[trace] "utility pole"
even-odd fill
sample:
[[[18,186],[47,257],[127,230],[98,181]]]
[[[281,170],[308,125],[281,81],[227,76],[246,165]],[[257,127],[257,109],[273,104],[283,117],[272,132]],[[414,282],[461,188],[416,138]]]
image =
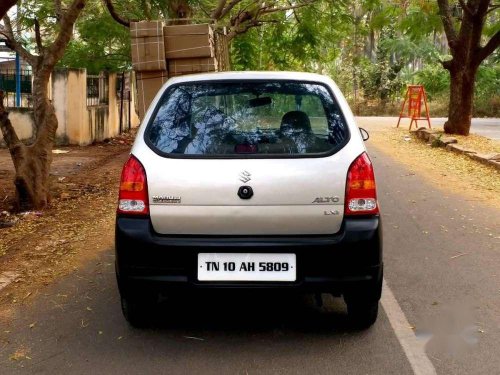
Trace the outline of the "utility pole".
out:
[[[20,107],[21,105],[21,69],[20,58],[19,53],[16,52],[15,65],[15,69],[16,73],[15,77],[16,91],[16,107]]]

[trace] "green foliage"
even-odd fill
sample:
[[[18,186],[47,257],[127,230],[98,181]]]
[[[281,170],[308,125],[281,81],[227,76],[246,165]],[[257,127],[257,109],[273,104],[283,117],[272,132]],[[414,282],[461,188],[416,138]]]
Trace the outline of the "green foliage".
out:
[[[388,40],[394,40],[394,29],[390,27],[384,27],[381,32],[381,40],[378,46],[376,56],[376,64],[367,64],[362,75],[362,81],[364,89],[364,94],[366,98],[372,99],[376,98],[381,100],[384,104],[389,99],[393,98],[401,92],[402,83],[398,74],[402,67],[401,58],[397,58],[391,57],[392,52],[387,43],[383,43]]]
[[[107,11],[102,5],[100,1],[93,1],[88,4],[86,9],[76,25],[76,29],[78,37],[71,41],[63,58],[60,62],[58,66],[77,68],[86,68],[90,74],[96,74],[103,70],[112,71],[122,71],[130,68],[130,43],[129,30],[113,20]]]
[[[408,8],[406,13],[399,23],[398,27],[404,35],[408,36],[411,40],[418,41],[422,41],[437,31],[442,31],[442,22],[438,12],[438,7],[436,2],[428,2],[422,2],[411,4]]]
[[[260,57],[261,47],[258,42],[259,38],[258,31],[259,30],[253,29],[233,41],[230,52],[231,52],[232,68],[235,70],[258,70]]]
[[[415,78],[413,83],[423,85],[425,88],[429,99],[432,100],[434,97],[448,93],[450,85],[450,77],[448,71],[444,70],[440,64],[436,64],[432,65],[426,65],[425,68],[419,71],[415,74]]]
[[[492,62],[479,67],[475,88],[475,114],[481,116],[487,116],[500,117],[500,64]]]
[[[232,41],[230,51],[233,70],[295,70],[316,72],[332,76],[348,99],[361,104],[365,99],[396,102],[402,95],[407,84],[424,84],[431,100],[447,100],[449,89],[449,74],[442,67],[439,61],[444,60],[448,51],[436,2],[417,0],[400,1],[372,0],[317,0],[313,5],[290,11],[274,13],[267,16],[261,26],[252,28]],[[89,0],[87,8],[76,26],[76,36],[60,65],[68,67],[86,67],[92,74],[102,70],[118,71],[130,68],[129,31],[112,20],[100,0]],[[475,102],[478,109],[492,107],[492,99],[499,101],[499,71],[500,54],[497,50],[480,68],[477,78]],[[116,11],[127,19],[168,18],[171,0],[136,0],[118,1],[114,0]],[[53,1],[24,0],[30,7],[23,14],[23,19],[26,24],[33,22],[34,14],[43,15],[44,25],[49,30],[58,26],[51,16]],[[218,0],[188,0],[194,11],[193,17],[197,20],[207,19]],[[251,11],[255,5],[254,0],[245,0],[234,8],[227,17],[219,22],[220,26],[227,25],[232,17],[242,10]],[[484,31],[485,37],[491,37],[500,27],[493,17],[488,17]],[[291,3],[286,0],[278,0],[279,6],[287,6]]]

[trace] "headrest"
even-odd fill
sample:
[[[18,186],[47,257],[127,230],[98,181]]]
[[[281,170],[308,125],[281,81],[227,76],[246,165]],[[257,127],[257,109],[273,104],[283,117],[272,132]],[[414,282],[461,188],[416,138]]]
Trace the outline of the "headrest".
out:
[[[312,133],[311,125],[310,120],[306,113],[299,111],[290,111],[285,114],[282,119],[280,128],[280,132],[286,135],[290,134],[299,133],[303,133],[308,134]]]

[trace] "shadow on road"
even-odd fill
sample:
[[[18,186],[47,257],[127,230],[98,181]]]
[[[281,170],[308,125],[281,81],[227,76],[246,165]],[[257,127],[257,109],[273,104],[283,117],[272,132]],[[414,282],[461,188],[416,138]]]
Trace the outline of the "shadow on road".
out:
[[[342,299],[323,294],[323,306],[318,305],[313,295],[296,295],[285,293],[230,291],[177,295],[163,300],[151,314],[151,327],[144,329],[135,329],[127,324],[121,313],[118,292],[115,279],[113,254],[107,251],[97,263],[66,277],[43,292],[31,306],[25,306],[7,327],[2,327],[4,347],[0,348],[0,366],[6,365],[9,373],[91,373],[98,369],[100,373],[204,373],[258,373],[331,373],[332,365],[341,373],[347,371],[354,361],[360,373],[373,373],[373,362],[384,355],[384,348],[388,346],[399,353],[399,345],[390,332],[389,324],[384,313],[372,329],[358,332],[349,327],[345,305]],[[394,364],[398,374],[410,372],[402,354]],[[363,358],[357,358],[360,351],[364,353]],[[388,373],[384,367],[379,373]]]
[[[341,333],[350,331],[345,306],[342,299],[323,294],[323,306],[319,306],[314,295],[297,295],[286,293],[281,293],[238,291],[220,291],[222,292],[196,293],[191,295],[175,296],[161,300],[152,315],[150,330],[169,331],[206,331],[230,333],[251,332],[261,332],[278,330],[285,331],[294,331],[304,333]]]

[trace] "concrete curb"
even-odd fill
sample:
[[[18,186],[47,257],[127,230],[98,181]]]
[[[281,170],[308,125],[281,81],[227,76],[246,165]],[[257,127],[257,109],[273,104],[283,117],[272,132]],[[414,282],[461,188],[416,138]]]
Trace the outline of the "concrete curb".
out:
[[[500,154],[496,153],[482,154],[475,151],[459,145],[457,139],[449,136],[444,136],[436,131],[422,127],[411,132],[413,134],[419,139],[430,142],[433,147],[442,147],[449,151],[466,155],[473,159],[482,163],[483,164],[488,165],[500,170]]]

